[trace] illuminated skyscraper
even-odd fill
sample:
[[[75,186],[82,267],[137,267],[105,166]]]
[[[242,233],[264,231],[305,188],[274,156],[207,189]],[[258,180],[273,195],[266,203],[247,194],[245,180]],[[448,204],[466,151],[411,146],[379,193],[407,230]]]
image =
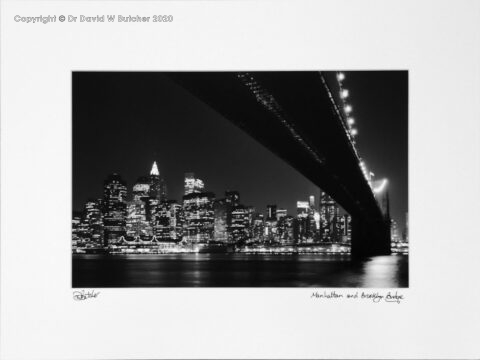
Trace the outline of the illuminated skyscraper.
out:
[[[307,216],[298,216],[294,218],[293,227],[293,231],[295,243],[298,244],[306,243],[308,238],[307,235],[308,223]]]
[[[126,184],[120,176],[120,175],[114,173],[108,176],[104,183],[104,195],[103,199],[104,205],[104,244],[107,246],[117,241],[126,234],[126,202],[127,191]]]
[[[149,176],[141,176],[136,182],[133,188],[133,202],[128,203],[129,209],[128,213],[127,226],[129,229],[129,236],[153,236],[155,225],[155,217],[158,205],[162,202],[167,200],[167,191],[165,181],[160,176],[156,162],[154,162],[151,170]],[[148,221],[148,225],[142,222]],[[144,204],[138,202],[142,200]],[[144,228],[149,226],[149,229]]]
[[[260,213],[254,213],[252,219],[252,241],[262,243],[264,240],[265,232],[264,215]]]
[[[188,195],[194,192],[195,182],[195,174],[190,172],[189,173],[185,173],[184,184],[184,195]]]
[[[184,219],[182,206],[173,200],[163,202],[158,205],[158,209],[156,215],[155,235],[158,241],[177,242],[181,241],[183,234],[183,229]]]
[[[313,241],[313,236],[315,228],[314,213],[311,207],[311,201],[297,201],[297,218],[295,224],[295,236],[297,243],[304,243]]]
[[[214,241],[224,242],[224,243],[228,242],[228,230],[227,215],[229,207],[225,199],[219,199],[214,202]]]
[[[84,224],[86,231],[84,235],[86,239],[91,247],[102,247],[104,242],[104,227],[103,222],[102,203],[101,198],[97,200],[88,200],[85,205],[82,220],[82,225]]]
[[[197,193],[196,191],[183,196],[183,207],[185,219],[183,240],[188,243],[205,243],[213,240],[214,234],[214,194],[210,192]]]
[[[350,244],[351,242],[351,216],[348,214],[344,214],[339,216],[339,227],[341,239],[341,242],[346,244]]]
[[[292,245],[295,243],[294,232],[294,217],[289,215],[288,215],[281,217],[278,222],[278,239],[281,244],[286,245]]]
[[[167,200],[167,189],[165,181],[163,177],[161,177],[157,166],[156,162],[154,161],[149,177],[149,197],[157,199],[161,202]]]
[[[126,231],[126,235],[129,237],[135,238],[139,237],[145,240],[149,239],[153,234],[151,223],[147,219],[147,205],[145,201],[141,200],[133,200],[127,203]]]
[[[338,225],[339,208],[335,201],[327,194],[324,192],[322,192],[320,202],[320,236],[322,241],[327,242],[335,242],[339,240],[339,223]]]
[[[247,231],[248,237],[248,242],[251,242],[251,240],[253,236],[253,223],[256,212],[256,211],[255,207],[251,206],[246,206],[247,215],[248,219]]]
[[[232,211],[232,217],[231,224],[229,229],[229,233],[231,237],[233,243],[238,244],[243,243],[248,240],[249,236],[250,212],[248,208],[242,205],[237,205]]]
[[[202,180],[195,178],[195,174],[193,173],[185,173],[184,190],[184,194],[187,195],[194,193],[198,193],[203,192],[204,188],[204,184]]]
[[[144,176],[139,178],[133,187],[133,200],[127,203],[126,232],[127,237],[135,238],[139,237],[146,241],[153,236],[153,228],[150,220],[149,207],[149,203],[151,186],[150,179]]]
[[[227,229],[227,233],[228,241],[232,243],[234,242],[234,240],[231,232],[232,228],[232,213],[235,208],[240,205],[240,196],[238,191],[232,191],[230,190],[225,192],[226,219]]]
[[[75,250],[80,243],[80,239],[79,231],[82,217],[82,213],[80,212],[73,212],[72,223],[72,249]]]
[[[399,242],[401,239],[399,229],[397,223],[394,219],[391,219],[390,224],[391,222],[391,230],[390,228],[391,236],[391,241],[394,242]]]
[[[276,215],[277,209],[277,205],[267,205],[267,220],[276,220],[277,216]]]
[[[308,232],[307,236],[312,239],[316,239],[318,232],[319,227],[317,226],[317,222],[320,222],[316,218],[315,199],[315,198],[312,194],[309,198],[308,220]]]
[[[297,216],[300,217],[307,217],[308,215],[309,207],[309,203],[306,201],[297,201]]]
[[[76,230],[76,234],[78,237],[78,242],[79,246],[84,247],[90,240],[89,223],[85,215],[86,211],[85,212],[85,206],[84,209],[81,213],[80,222],[79,222]]]
[[[314,216],[314,220],[315,224],[316,232],[319,232],[320,230],[320,213],[317,211],[315,211]]]
[[[139,178],[138,178],[136,182],[133,187],[132,192],[133,196],[133,200],[144,200],[149,197],[150,187],[150,181],[147,177],[143,176]]]
[[[183,237],[183,227],[185,220],[184,213],[182,205],[177,203],[177,202],[172,200],[170,203],[170,210],[171,222],[172,230],[174,230],[174,233],[172,238],[177,241],[181,241]]]
[[[159,199],[150,197],[148,197],[146,202],[147,220],[150,224],[151,228],[153,229],[153,233],[155,233],[156,219],[156,215],[158,211],[158,208],[161,203]]]
[[[277,232],[277,205],[267,205],[267,216],[265,222],[265,236],[264,240],[271,243],[276,241],[275,240]]]

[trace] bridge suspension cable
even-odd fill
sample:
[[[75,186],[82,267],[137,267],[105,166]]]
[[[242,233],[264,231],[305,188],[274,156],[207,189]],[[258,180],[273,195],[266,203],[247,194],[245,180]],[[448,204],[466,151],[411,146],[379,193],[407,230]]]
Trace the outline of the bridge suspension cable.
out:
[[[360,157],[356,144],[355,138],[358,134],[358,130],[356,126],[356,122],[352,115],[353,108],[347,101],[350,94],[349,90],[345,88],[344,81],[346,77],[345,73],[341,72],[336,72],[336,78],[338,83],[339,91],[339,96],[342,103],[343,111],[343,116],[341,116],[342,121],[343,121],[353,146],[354,147],[359,159],[359,165],[365,178],[373,192],[374,188],[373,187],[373,173],[368,169],[365,161]]]

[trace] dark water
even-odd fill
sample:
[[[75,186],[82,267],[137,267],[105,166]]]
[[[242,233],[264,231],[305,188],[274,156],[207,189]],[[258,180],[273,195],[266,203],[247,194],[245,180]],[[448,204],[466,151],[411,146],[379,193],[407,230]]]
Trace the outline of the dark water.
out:
[[[236,254],[172,254],[150,255],[73,255],[73,264],[72,281],[73,287],[89,288],[102,287],[374,287],[378,288],[395,287],[408,287],[408,256],[398,255],[373,257],[360,261],[351,261],[348,255],[324,255],[312,254],[290,255],[255,255],[234,253]]]

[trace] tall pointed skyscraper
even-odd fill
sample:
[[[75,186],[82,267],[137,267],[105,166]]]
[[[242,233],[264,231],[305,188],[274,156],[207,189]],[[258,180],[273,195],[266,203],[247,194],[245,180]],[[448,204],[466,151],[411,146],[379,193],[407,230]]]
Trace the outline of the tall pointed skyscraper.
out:
[[[167,190],[166,185],[164,179],[160,177],[160,175],[156,161],[154,162],[151,169],[149,179],[150,177],[150,196],[157,199],[162,202],[167,200]]]
[[[158,169],[156,162],[157,161],[154,161],[150,174],[151,175],[158,176],[160,175]]]

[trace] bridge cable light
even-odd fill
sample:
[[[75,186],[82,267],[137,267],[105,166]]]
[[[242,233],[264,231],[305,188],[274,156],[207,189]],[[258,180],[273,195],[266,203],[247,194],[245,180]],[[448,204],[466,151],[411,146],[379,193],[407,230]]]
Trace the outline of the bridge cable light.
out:
[[[364,161],[360,157],[356,148],[355,143],[356,145],[355,136],[359,134],[357,128],[354,128],[355,122],[354,118],[349,115],[353,109],[351,105],[346,102],[346,100],[349,96],[349,91],[343,88],[343,81],[345,78],[345,74],[342,72],[336,72],[336,78],[338,83],[339,89],[339,96],[342,104],[345,117],[342,116],[346,132],[360,161],[359,165],[361,170],[371,189],[374,190],[372,182],[372,178],[374,175],[367,167]],[[386,183],[382,185],[382,189],[385,187]]]
[[[388,182],[388,180],[387,179],[383,179],[382,183],[377,187],[373,189],[373,192],[377,194],[383,191]]]

